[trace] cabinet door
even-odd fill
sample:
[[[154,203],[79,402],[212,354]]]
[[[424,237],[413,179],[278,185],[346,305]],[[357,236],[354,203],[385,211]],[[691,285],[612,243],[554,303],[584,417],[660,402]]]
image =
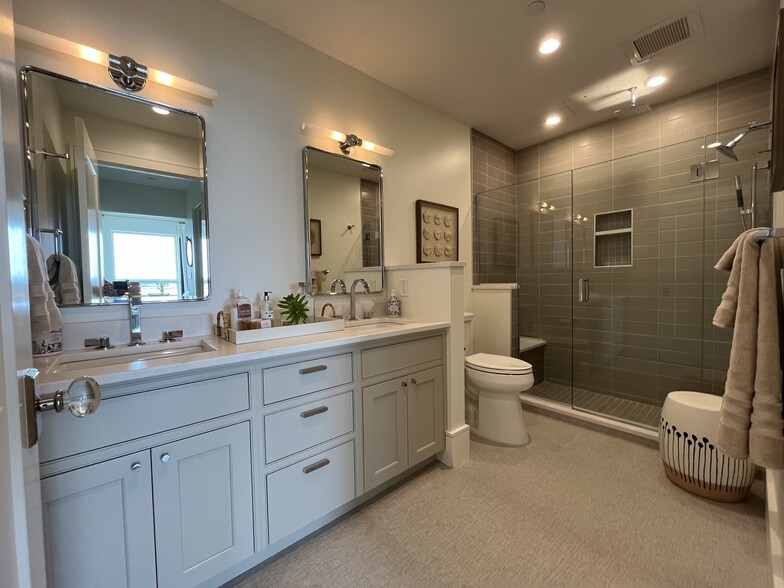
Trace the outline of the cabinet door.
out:
[[[249,423],[245,422],[155,448],[152,451],[155,516],[155,530],[159,584],[166,587],[195,586],[253,554],[253,539],[252,484]]]
[[[408,466],[410,467],[443,450],[445,445],[444,412],[444,383],[442,367],[436,367],[412,374],[408,379]]]
[[[46,478],[41,481],[48,586],[83,588],[87,586],[148,588],[156,585],[152,498],[149,450]]]
[[[364,466],[365,491],[370,489],[388,480],[408,468],[407,447],[406,379],[396,379],[363,388]]]

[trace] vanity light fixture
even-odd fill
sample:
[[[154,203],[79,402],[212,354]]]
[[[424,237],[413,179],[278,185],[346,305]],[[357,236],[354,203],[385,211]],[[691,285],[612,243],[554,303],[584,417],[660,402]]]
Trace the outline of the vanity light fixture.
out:
[[[118,57],[99,50],[28,27],[17,24],[15,28],[15,36],[19,40],[107,67],[110,75],[117,84],[124,89],[133,92],[139,92],[148,80],[164,85],[213,101],[217,98],[217,92],[210,88],[172,75],[162,71],[139,64],[129,57]]]
[[[360,138],[353,134],[345,134],[338,131],[331,130],[308,122],[303,122],[300,129],[304,132],[309,132],[315,134],[337,141],[342,152],[347,155],[351,154],[357,146],[366,150],[378,153],[387,156],[395,155],[393,150]]]
[[[167,109],[161,107],[155,106],[153,106],[152,109],[154,112],[160,115],[169,115],[170,111]]]

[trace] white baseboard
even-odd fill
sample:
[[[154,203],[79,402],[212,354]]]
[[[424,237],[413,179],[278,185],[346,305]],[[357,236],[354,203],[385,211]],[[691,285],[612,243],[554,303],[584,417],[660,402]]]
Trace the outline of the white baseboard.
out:
[[[470,428],[466,423],[454,429],[446,431],[445,448],[442,452],[437,455],[437,459],[442,463],[450,467],[456,467],[467,461],[470,457]]]

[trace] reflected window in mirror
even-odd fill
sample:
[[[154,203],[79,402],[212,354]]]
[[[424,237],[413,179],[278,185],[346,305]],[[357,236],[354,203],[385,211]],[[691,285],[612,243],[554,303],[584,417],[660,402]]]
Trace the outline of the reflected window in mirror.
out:
[[[342,292],[340,286],[330,292],[330,285],[338,280],[348,284],[358,278],[365,278],[373,292],[383,291],[383,259],[382,208],[383,174],[379,166],[306,146],[303,152],[305,187],[307,269],[312,291],[316,295]]]
[[[31,233],[40,240],[48,257],[59,253],[72,261],[83,304],[125,303],[124,290],[115,284],[139,281],[145,302],[200,300],[210,297],[204,119],[196,114],[28,66],[22,69],[23,107],[26,149],[26,175],[29,197],[26,216]],[[57,230],[61,241],[56,252],[51,230]]]

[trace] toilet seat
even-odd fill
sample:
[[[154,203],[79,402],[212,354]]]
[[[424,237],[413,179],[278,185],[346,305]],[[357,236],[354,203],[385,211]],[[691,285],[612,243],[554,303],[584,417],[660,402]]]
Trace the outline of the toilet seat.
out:
[[[522,375],[532,373],[532,366],[528,363],[519,359],[504,356],[482,353],[478,353],[465,357],[465,365],[467,368],[486,373],[504,375]]]

